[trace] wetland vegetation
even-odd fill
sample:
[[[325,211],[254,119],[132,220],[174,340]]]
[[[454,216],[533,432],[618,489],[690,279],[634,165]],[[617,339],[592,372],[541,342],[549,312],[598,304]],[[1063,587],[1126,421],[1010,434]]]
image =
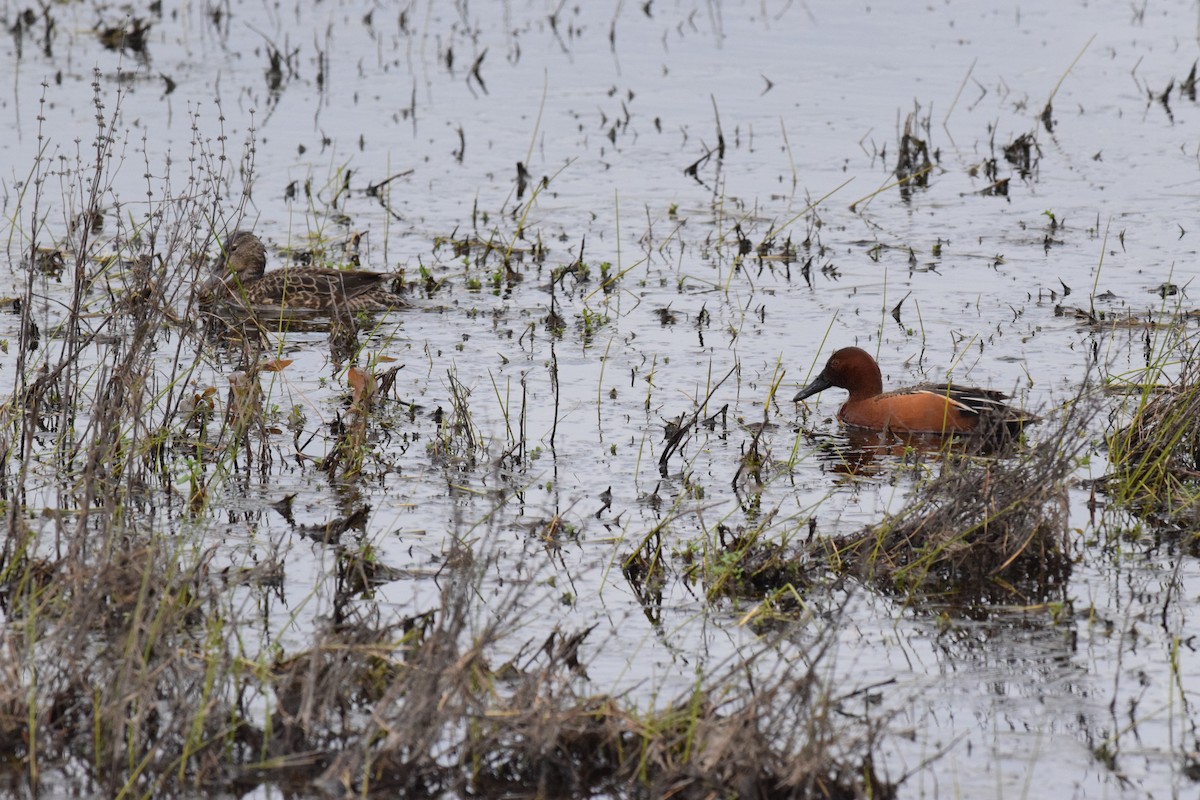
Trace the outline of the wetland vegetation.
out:
[[[0,779],[11,796],[872,797],[1188,794],[1200,773],[1196,722],[1200,345],[1191,299],[1190,199],[1200,155],[1186,123],[1196,116],[1194,38],[1179,43],[1167,13],[1103,3],[1031,13],[946,5],[910,13],[838,4],[650,3],[606,8],[529,3],[384,6],[346,0],[280,9],[218,4],[132,13],[81,2],[2,9],[13,88],[3,107],[15,135],[0,145],[7,264],[0,285],[0,644]],[[1005,442],[853,431],[833,419],[840,396],[789,402],[844,342],[871,350],[891,383],[951,380],[1009,391],[1043,419]],[[216,313],[203,290],[229,233],[253,229],[267,245],[268,269],[299,265],[382,271],[409,308],[316,316]],[[1049,45],[1083,20],[1094,27],[1065,53]]]

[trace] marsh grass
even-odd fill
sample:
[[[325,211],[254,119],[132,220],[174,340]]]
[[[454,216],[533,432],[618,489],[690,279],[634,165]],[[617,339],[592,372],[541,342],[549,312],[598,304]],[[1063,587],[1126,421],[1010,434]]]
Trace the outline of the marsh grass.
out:
[[[895,789],[873,771],[874,727],[843,720],[817,672],[833,629],[775,673],[750,679],[762,655],[737,656],[681,694],[640,707],[626,697],[596,691],[586,677],[592,630],[557,630],[548,638],[519,640],[531,602],[525,582],[491,583],[502,557],[460,531],[451,536],[430,606],[405,617],[369,601],[377,585],[404,577],[380,561],[367,536],[370,507],[351,501],[334,521],[305,527],[292,522],[291,496],[274,505],[296,535],[335,555],[325,580],[337,583],[327,615],[285,638],[262,615],[286,579],[285,544],[264,541],[252,564],[235,561],[217,523],[218,501],[255,479],[266,484],[287,460],[316,471],[302,444],[318,437],[294,406],[283,431],[280,386],[287,382],[288,360],[267,343],[287,332],[258,326],[213,329],[198,314],[193,289],[221,232],[240,227],[240,209],[223,216],[235,172],[252,180],[253,141],[237,166],[197,134],[186,193],[173,194],[167,178],[150,185],[149,204],[123,205],[111,182],[117,113],[106,112],[97,80],[97,135],[91,160],[39,159],[21,215],[19,266],[26,278],[13,393],[0,408],[0,493],[8,523],[0,566],[0,777],[18,794],[61,793],[162,797],[247,791],[268,782],[296,794],[552,796],[604,793],[615,796],[891,797]],[[341,425],[326,437],[323,476],[352,500],[395,406],[396,368],[360,349],[353,329],[340,375],[348,394]],[[450,473],[497,455],[472,418],[470,390],[448,371],[449,409],[437,415],[430,460]],[[61,259],[70,300],[56,307],[46,284],[46,240]],[[509,428],[507,458],[520,466],[528,458],[523,397]],[[49,199],[51,178],[68,187],[61,205]],[[242,523],[273,510],[227,511]],[[62,225],[50,225],[50,208],[62,214]],[[471,531],[486,522],[457,521]]]
[[[837,701],[826,694],[815,670],[828,643],[821,637],[809,648],[810,668],[767,677],[753,694],[731,689],[754,660],[728,665],[680,696],[650,709],[639,709],[619,697],[581,691],[581,652],[593,630],[554,633],[543,643],[529,642],[504,664],[492,664],[487,651],[504,633],[494,622],[479,629],[472,607],[471,569],[449,580],[438,612],[412,621],[377,639],[346,641],[346,634],[332,635],[311,650],[273,667],[282,676],[280,708],[274,719],[276,742],[286,741],[290,752],[307,754],[304,762],[280,757],[261,764],[283,784],[303,782],[327,791],[420,795],[584,796],[600,792],[623,797],[710,797],[713,793],[749,797],[890,797],[895,788],[879,778],[861,753],[870,750],[873,732],[868,729],[857,738],[840,735],[832,712]],[[347,736],[346,718],[357,714],[363,723]]]
[[[1087,429],[1098,408],[1082,391],[1061,413],[1045,423],[1036,441],[1001,441],[993,447],[986,438],[944,450],[936,472],[917,485],[909,502],[896,514],[856,534],[834,538],[822,543],[827,561],[836,571],[859,575],[871,585],[906,596],[939,597],[943,602],[971,604],[988,601],[1029,603],[1049,601],[1064,589],[1073,563],[1069,537],[1067,493],[1074,471],[1090,444]]]
[[[1171,529],[1190,529],[1194,527],[1200,504],[1200,346],[1186,337],[1171,337],[1161,359],[1152,363],[1131,396],[1135,404],[1130,421],[1111,436],[1108,441],[1111,470],[1101,485],[1115,506],[1129,509],[1159,527]],[[1164,377],[1168,367],[1177,375],[1172,381]],[[1167,358],[1174,351],[1178,357]]]
[[[737,600],[766,601],[756,614],[771,610],[793,611],[796,597],[812,587],[828,582],[828,572],[823,562],[812,558],[807,547],[788,534],[794,531],[794,520],[784,525],[775,524],[774,515],[769,515],[757,525],[732,528],[720,523],[711,542],[707,538],[702,552],[684,550],[685,578],[702,582],[708,602],[716,602],[724,598]]]

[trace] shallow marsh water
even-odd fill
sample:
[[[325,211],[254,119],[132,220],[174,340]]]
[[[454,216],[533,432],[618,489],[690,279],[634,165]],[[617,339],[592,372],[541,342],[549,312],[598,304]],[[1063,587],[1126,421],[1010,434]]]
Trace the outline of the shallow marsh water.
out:
[[[683,691],[703,672],[758,646],[748,598],[710,602],[686,573],[686,553],[714,546],[718,526],[769,525],[781,537],[850,533],[900,508],[913,484],[900,456],[880,455],[869,475],[840,476],[820,445],[845,441],[834,420],[837,391],[797,408],[789,400],[835,347],[854,343],[878,353],[887,386],[946,378],[996,387],[1049,417],[1089,380],[1137,375],[1167,335],[1141,323],[1193,307],[1200,108],[1176,89],[1165,105],[1149,95],[1182,83],[1200,53],[1196,4],[1077,2],[1059,4],[885,3],[413,4],[398,13],[369,3],[333,2],[273,8],[235,4],[218,20],[192,3],[153,21],[144,57],[102,49],[94,34],[98,11],[86,3],[61,6],[49,55],[33,29],[1,46],[11,80],[0,104],[10,131],[0,149],[11,296],[20,294],[28,213],[20,192],[39,150],[39,113],[52,161],[95,136],[91,65],[98,64],[100,95],[127,142],[111,183],[124,215],[142,216],[146,186],[181,185],[194,133],[237,163],[253,145],[244,216],[235,217],[242,173],[213,225],[254,229],[271,243],[274,264],[313,231],[334,239],[366,231],[363,267],[416,274],[422,266],[443,286],[405,312],[381,317],[364,350],[402,363],[396,392],[416,409],[393,409],[363,481],[339,485],[296,456],[290,432],[274,436],[271,471],[230,476],[201,519],[185,519],[181,503],[154,524],[199,534],[235,567],[273,558],[285,563],[283,586],[273,595],[242,587],[229,602],[283,648],[300,647],[334,605],[336,552],[298,532],[268,505],[294,492],[296,523],[320,523],[370,504],[364,536],[398,577],[359,599],[399,618],[438,605],[436,576],[453,537],[498,556],[492,592],[524,584],[514,645],[598,625],[582,648],[590,686],[645,701]],[[1195,791],[1196,602],[1200,589],[1193,530],[1163,542],[1121,515],[1090,514],[1083,483],[1070,494],[1075,567],[1057,613],[1042,603],[970,610],[897,602],[861,586],[809,599],[817,613],[845,603],[836,654],[821,667],[844,694],[870,687],[856,712],[888,721],[878,766],[909,797],[1186,796]],[[304,410],[305,454],[326,456],[347,382],[323,332],[287,332],[277,344],[289,366],[262,379],[271,404]],[[434,458],[435,409],[450,410],[451,376],[469,390],[470,422],[486,444],[470,458]],[[659,526],[672,569],[659,604],[646,603],[622,574],[621,562]],[[928,184],[905,199],[893,184],[899,138],[910,111],[937,159]],[[742,503],[730,487],[757,423],[766,422],[767,479],[755,503]],[[705,416],[729,408],[658,471],[664,426],[713,392]],[[1105,474],[1103,438],[1122,401],[1113,397],[1097,417],[1080,481]],[[477,246],[462,256],[451,244],[470,237],[521,253],[514,282]],[[533,458],[518,472],[500,462],[521,409]],[[217,351],[191,380],[224,393],[236,364]],[[1001,151],[1024,133],[1034,136],[1035,170],[1022,177]],[[40,317],[50,332],[68,285],[46,280]],[[751,244],[792,242],[792,260],[739,254],[739,235]],[[271,90],[266,41],[295,56]],[[69,205],[49,192],[50,230],[66,240]],[[1008,182],[1006,196],[988,196],[987,159]],[[583,257],[590,280],[552,272]],[[2,316],[0,338],[17,341],[16,316]],[[11,353],[0,360],[6,394],[15,383]],[[1053,134],[1037,120],[1053,96]],[[1080,321],[1075,307],[1105,314],[1104,323]],[[547,330],[552,298],[565,332]],[[601,289],[601,263],[621,279]],[[517,162],[531,177],[518,194]],[[366,188],[397,175],[381,194]]]

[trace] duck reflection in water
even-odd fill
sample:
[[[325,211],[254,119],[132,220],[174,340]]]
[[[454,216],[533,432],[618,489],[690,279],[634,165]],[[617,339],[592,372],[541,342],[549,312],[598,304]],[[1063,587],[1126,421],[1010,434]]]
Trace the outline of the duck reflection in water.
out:
[[[988,440],[963,435],[872,430],[849,427],[832,434],[814,434],[817,458],[826,472],[857,477],[871,477],[885,473],[898,461],[905,463],[917,463],[931,456],[935,458],[951,452],[990,455],[1003,451],[1011,442]]]

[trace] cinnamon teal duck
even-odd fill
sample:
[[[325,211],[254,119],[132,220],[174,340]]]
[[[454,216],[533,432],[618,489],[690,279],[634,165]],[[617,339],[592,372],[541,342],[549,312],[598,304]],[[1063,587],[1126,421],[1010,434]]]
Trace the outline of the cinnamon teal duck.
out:
[[[232,301],[251,308],[282,311],[295,310],[331,313],[381,312],[407,307],[407,303],[386,286],[395,276],[384,273],[356,270],[342,270],[324,267],[288,267],[266,273],[266,252],[263,242],[252,232],[240,230],[229,235],[223,245],[223,259],[207,288],[207,294],[211,299]]]
[[[1008,396],[996,390],[953,386],[946,384],[926,384],[884,393],[880,367],[870,354],[858,347],[846,347],[833,353],[822,372],[793,398],[800,401],[831,387],[848,389],[849,396],[836,415],[847,426],[871,430],[888,430],[911,433],[1018,433],[1022,426],[1040,421],[1037,416],[1007,403]]]

